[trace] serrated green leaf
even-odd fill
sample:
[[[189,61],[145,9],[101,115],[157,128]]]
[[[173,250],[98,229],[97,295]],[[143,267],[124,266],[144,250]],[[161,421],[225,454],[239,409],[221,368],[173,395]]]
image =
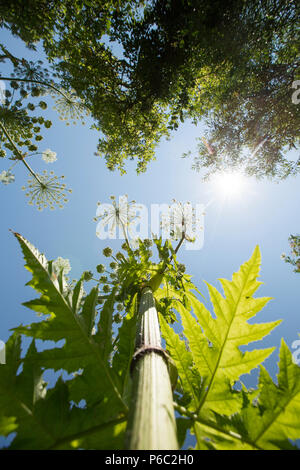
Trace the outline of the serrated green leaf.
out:
[[[200,390],[202,386],[201,378],[195,369],[191,352],[187,350],[185,342],[179,338],[179,337],[174,331],[166,322],[164,318],[160,317],[160,323],[162,334],[166,342],[166,349],[174,361],[176,366],[181,384],[185,394],[190,398],[193,407],[199,406]]]
[[[243,415],[253,442],[265,449],[282,449],[291,448],[289,440],[296,440],[300,438],[300,367],[293,363],[292,355],[284,341],[282,341],[280,352],[279,370],[278,377],[278,385],[275,384],[265,369],[261,368],[259,380],[259,394],[258,407],[254,408],[247,408]]]
[[[31,359],[36,350],[33,341],[27,352],[25,359],[21,359],[21,341],[20,336],[15,333],[9,338],[6,344],[6,364],[0,367],[0,415],[1,421],[8,424],[11,430],[13,423],[18,433],[29,436],[34,440],[36,434],[39,430],[39,422],[34,413],[34,409],[39,403],[43,401],[45,394],[44,386],[45,384],[42,378],[42,371]]]
[[[120,379],[121,394],[126,400],[128,399],[126,391],[128,390],[128,384],[130,376],[130,363],[135,349],[136,331],[136,325],[137,317],[136,313],[137,305],[137,295],[135,295],[130,308],[126,316],[124,317],[123,322],[118,332],[118,340],[116,344],[116,352],[113,358],[113,368]]]
[[[215,414],[215,421],[206,421],[200,416],[195,426],[199,447],[202,441],[209,438],[212,448],[219,450],[295,450],[299,448],[293,442],[300,438],[300,367],[293,363],[292,354],[282,339],[279,364],[278,383],[274,383],[268,372],[261,365],[259,380],[259,389],[253,393],[248,392],[241,413],[228,417]]]
[[[81,280],[76,283],[76,284],[73,291],[72,302],[72,307],[74,311],[78,313],[80,309],[82,297],[83,297],[84,290],[83,289],[83,281]]]
[[[178,440],[179,446],[181,449],[184,444],[186,438],[186,434],[189,429],[191,426],[192,425],[191,420],[184,418],[177,418],[176,421],[177,430],[178,436]]]
[[[95,321],[96,312],[96,308],[98,295],[98,289],[99,288],[95,287],[91,289],[90,293],[86,296],[82,307],[81,316],[84,320],[84,324],[86,325],[87,330],[87,334],[90,336],[92,333]]]
[[[38,402],[30,409],[25,426],[23,420],[20,425],[20,431],[10,444],[9,449],[69,449],[84,448],[103,449],[114,448],[121,444],[120,436],[123,440],[125,424],[124,416],[113,417],[112,411],[103,403],[87,408],[79,408],[71,405],[69,400],[68,387],[60,378],[53,389],[48,390],[47,395],[44,400]]]
[[[20,336],[14,333],[6,343],[7,363],[0,368],[0,434],[7,435],[16,431],[16,435],[9,446],[9,449],[73,449],[78,447],[100,449],[119,448],[123,446],[124,435],[126,423],[126,416],[117,411],[112,402],[107,397],[100,402],[88,407],[77,407],[71,404],[68,384],[59,379],[53,388],[46,391],[41,369],[37,365],[33,358],[37,352],[33,341],[29,347],[25,357],[21,358]]]
[[[114,288],[108,298],[105,302],[102,308],[100,315],[100,319],[97,326],[97,332],[94,337],[95,341],[99,344],[103,360],[108,360],[109,357],[112,351],[112,331],[114,306],[116,293],[116,288]]]
[[[196,317],[179,301],[175,301],[177,310],[180,312],[185,336],[186,336],[195,366],[205,383],[205,393],[201,396],[197,412],[203,409],[207,409],[229,415],[238,411],[242,404],[236,393],[229,386],[239,379],[241,375],[248,373],[264,361],[275,348],[272,348],[241,352],[240,347],[261,339],[272,331],[274,327],[278,325],[280,321],[258,324],[250,324],[246,321],[252,317],[268,302],[269,298],[262,298],[258,299],[251,297],[260,284],[257,280],[261,259],[259,250],[257,246],[250,260],[242,265],[239,271],[233,275],[232,281],[221,280],[225,295],[224,297],[212,286],[208,284],[208,287],[216,318],[215,319],[200,301],[191,293],[185,293]]]
[[[25,239],[20,234],[15,234],[21,246],[26,262],[26,266],[32,273],[33,277],[29,284],[41,293],[41,298],[26,303],[25,305],[34,310],[48,315],[45,320],[26,326],[21,326],[15,330],[21,333],[39,339],[57,341],[63,339],[65,342],[63,346],[36,352],[33,359],[38,365],[56,370],[63,369],[70,373],[86,367],[94,367],[97,372],[97,380],[94,385],[99,387],[99,396],[103,398],[103,390],[106,386],[106,393],[112,401],[112,408],[116,408],[117,402],[120,409],[126,410],[127,406],[123,402],[113,377],[112,371],[108,363],[103,356],[102,345],[97,343],[95,336],[91,334],[94,322],[97,289],[93,288],[91,292],[85,299],[83,310],[79,312],[73,308],[72,302],[78,295],[77,291],[75,295],[66,290],[64,286],[60,287],[58,280],[53,276],[51,263],[48,263],[44,255],[40,255],[38,251]]]

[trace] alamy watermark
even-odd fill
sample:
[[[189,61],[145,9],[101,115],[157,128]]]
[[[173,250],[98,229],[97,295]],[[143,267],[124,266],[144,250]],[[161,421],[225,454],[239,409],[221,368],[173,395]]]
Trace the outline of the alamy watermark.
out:
[[[5,82],[1,80],[0,81],[0,104],[4,104],[5,102],[6,97],[5,94],[6,87],[5,86]]]
[[[2,364],[6,364],[6,349],[5,344],[1,339],[0,342],[0,365]]]
[[[293,341],[293,342],[291,346],[293,350],[296,350],[292,353],[292,357],[293,361],[295,364],[300,366],[300,339]]]
[[[133,244],[138,239],[145,239],[162,237],[164,239],[178,240],[184,235],[185,240],[192,243],[186,243],[184,247],[188,250],[199,250],[203,247],[204,241],[204,227],[205,205],[197,202],[194,206],[190,203],[180,203],[173,200],[172,204],[162,203],[161,204],[153,203],[148,207],[135,201],[128,202],[127,194],[124,196],[119,196],[118,204],[115,197],[111,196],[112,203],[98,203],[96,214],[94,220],[98,222],[96,230],[96,236],[102,240],[109,239],[125,239],[124,231]]]
[[[292,103],[295,104],[299,104],[300,102],[300,80],[297,80],[292,83],[292,88],[297,90],[292,93]]]

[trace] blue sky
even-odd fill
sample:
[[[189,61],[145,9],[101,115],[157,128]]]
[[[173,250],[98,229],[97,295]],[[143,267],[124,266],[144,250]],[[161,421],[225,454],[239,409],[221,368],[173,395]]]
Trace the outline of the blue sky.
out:
[[[163,141],[157,149],[155,162],[150,162],[147,173],[136,175],[134,161],[127,164],[127,174],[122,176],[106,169],[105,160],[94,156],[98,139],[97,132],[79,124],[67,126],[58,119],[50,105],[46,114],[53,122],[52,128],[44,132],[44,138],[39,147],[41,151],[49,148],[57,153],[57,162],[46,166],[39,155],[32,157],[32,165],[36,170],[51,169],[58,175],[65,174],[67,186],[73,189],[69,203],[61,210],[38,212],[34,206],[29,206],[21,188],[28,178],[24,167],[20,166],[15,167],[16,182],[6,186],[0,184],[1,217],[0,232],[1,260],[1,294],[0,339],[6,341],[12,328],[22,323],[26,324],[36,320],[35,314],[24,307],[20,303],[35,297],[33,290],[25,286],[30,274],[24,269],[22,255],[16,240],[8,230],[12,229],[22,234],[50,259],[60,256],[69,259],[72,267],[71,278],[78,278],[83,270],[95,270],[95,266],[104,261],[101,250],[109,244],[118,249],[120,241],[107,242],[96,238],[96,225],[92,218],[96,215],[97,201],[109,202],[109,196],[125,194],[148,207],[153,203],[170,203],[173,198],[179,201],[205,204],[213,198],[215,202],[206,209],[203,250],[195,251],[182,250],[179,259],[186,264],[187,272],[193,275],[193,280],[207,299],[207,292],[203,279],[219,287],[217,279],[222,277],[229,278],[250,255],[258,243],[262,253],[261,285],[258,296],[269,296],[273,298],[256,319],[261,322],[282,319],[282,323],[261,343],[263,347],[276,346],[278,350],[264,363],[274,377],[276,372],[280,340],[283,336],[289,347],[297,340],[299,331],[300,275],[293,273],[291,266],[284,263],[280,258],[281,252],[288,252],[288,236],[299,232],[299,212],[300,200],[299,187],[300,177],[294,177],[280,183],[250,179],[247,184],[247,189],[241,195],[224,202],[212,183],[203,183],[200,174],[191,170],[191,160],[181,158],[182,153],[195,147],[195,138],[203,136],[203,128],[186,123],[181,125],[170,141]],[[25,55],[23,45],[2,31],[0,38],[16,56]],[[257,376],[256,372],[244,382],[254,385]],[[1,169],[7,169],[11,162],[3,160]]]

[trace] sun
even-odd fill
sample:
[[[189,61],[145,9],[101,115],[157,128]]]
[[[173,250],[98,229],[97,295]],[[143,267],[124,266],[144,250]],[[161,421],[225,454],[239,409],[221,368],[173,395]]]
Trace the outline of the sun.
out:
[[[245,176],[241,173],[237,172],[224,172],[216,175],[213,182],[216,190],[220,195],[226,198],[230,198],[240,196],[244,193],[247,186],[247,180]]]

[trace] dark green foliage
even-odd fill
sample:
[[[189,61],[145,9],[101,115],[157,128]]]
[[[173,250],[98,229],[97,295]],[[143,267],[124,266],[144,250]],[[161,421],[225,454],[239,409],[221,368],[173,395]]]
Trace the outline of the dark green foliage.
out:
[[[2,7],[3,24],[33,47],[35,40],[41,39],[49,59],[52,63],[53,77],[68,91],[74,90],[91,113],[95,121],[94,128],[102,132],[97,153],[105,157],[109,170],[117,168],[123,173],[125,160],[129,158],[137,160],[137,171],[144,171],[149,161],[154,158],[155,146],[188,117],[195,123],[204,117],[208,128],[207,137],[209,147],[200,143],[193,167],[198,170],[208,169],[208,174],[219,170],[240,168],[259,177],[267,176],[281,179],[300,170],[299,162],[288,161],[285,156],[286,151],[298,145],[299,107],[292,102],[293,84],[299,77],[299,46],[297,40],[297,23],[300,11],[296,1],[280,0],[264,1],[260,0],[196,1],[183,0],[131,2],[78,0],[74,2],[54,2],[43,5],[37,16],[33,14],[39,2],[27,3],[20,9],[16,0],[11,8]],[[35,68],[13,57],[4,49],[3,57],[11,61],[18,71],[19,77],[36,78]]]

